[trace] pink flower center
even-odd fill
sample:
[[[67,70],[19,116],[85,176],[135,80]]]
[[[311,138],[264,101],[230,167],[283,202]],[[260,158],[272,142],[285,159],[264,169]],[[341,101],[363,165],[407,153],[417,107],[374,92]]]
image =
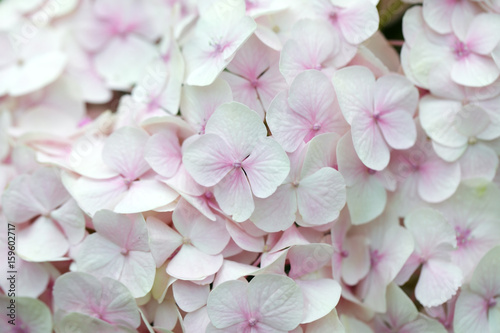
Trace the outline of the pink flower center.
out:
[[[128,249],[124,248],[122,248],[120,252],[122,255],[128,255],[129,251]]]
[[[372,250],[374,251],[370,251],[370,262],[372,267],[376,266],[382,259],[384,255],[380,254],[378,250]]]
[[[349,252],[346,250],[342,250],[340,253],[341,257],[343,258],[347,258],[349,256]]]
[[[253,88],[258,88],[259,86],[259,81],[257,80],[251,80],[250,83]]]
[[[464,246],[469,242],[471,234],[471,230],[469,229],[463,229],[459,227],[455,227],[456,237],[457,242],[457,246],[460,247]]]
[[[255,7],[257,7],[255,1],[256,0],[245,0],[246,9],[249,10]]]
[[[321,125],[317,123],[316,123],[312,126],[312,130],[317,131],[319,131],[321,129]]]
[[[377,171],[370,168],[367,168],[367,173],[371,175],[374,175]]]
[[[454,46],[453,51],[454,53],[456,58],[460,60],[466,57],[470,54],[470,51],[466,44],[460,41],[457,41]]]
[[[249,319],[248,322],[251,327],[255,326],[257,323],[257,319],[256,319],[252,317],[252,318]]]
[[[299,182],[296,180],[292,182],[292,186],[296,188],[299,186]]]
[[[488,300],[487,305],[488,309],[493,307],[497,305],[497,300],[493,297],[492,297]]]
[[[337,23],[338,19],[337,13],[333,11],[331,12],[330,13],[328,17],[329,22],[330,20],[330,23],[335,24]]]
[[[242,165],[241,162],[234,162],[233,165],[234,168],[241,168]]]

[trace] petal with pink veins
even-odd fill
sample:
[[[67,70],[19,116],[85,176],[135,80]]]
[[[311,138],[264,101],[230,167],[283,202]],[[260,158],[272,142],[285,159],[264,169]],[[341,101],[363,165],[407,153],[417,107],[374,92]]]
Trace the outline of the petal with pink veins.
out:
[[[304,308],[305,306],[304,316],[301,323],[309,323],[323,317],[332,311],[335,307],[340,299],[341,293],[341,288],[337,281],[330,279],[317,279],[313,280],[296,280],[297,285],[300,287],[304,300]]]
[[[361,161],[369,168],[379,171],[387,167],[390,159],[390,152],[386,142],[383,137],[379,127],[373,117],[363,113],[358,113],[352,120],[352,126],[351,131],[354,147]]]
[[[339,216],[340,211],[345,204],[346,200],[345,182],[341,174],[333,168],[326,167],[319,170],[313,174],[301,180],[297,188],[297,196],[298,210],[301,215],[304,222],[309,225],[320,225],[325,224],[334,220]]]
[[[374,94],[373,90],[375,86],[375,77],[371,71],[365,67],[359,66],[352,66],[340,70],[335,73],[332,80],[342,112],[347,122],[351,124],[356,114],[368,112],[370,113],[373,108],[373,99]]]
[[[66,313],[78,313],[90,316],[94,316],[112,324],[120,324],[135,328],[139,326],[140,322],[140,317],[137,306],[134,299],[126,287],[118,281],[108,278],[104,278],[100,280],[88,274],[79,272],[70,272],[61,276],[56,280],[53,291],[55,308],[63,311]]]
[[[144,158],[144,149],[149,138],[148,133],[141,129],[129,127],[124,127],[114,132],[106,141],[103,148],[102,157],[104,162],[118,172],[128,180],[133,181],[138,178],[151,168],[150,167]]]
[[[132,182],[129,188],[113,209],[114,212],[125,214],[137,213],[152,210],[164,206],[173,202],[179,195],[177,192],[165,184],[155,179],[144,179]]]
[[[207,254],[199,250],[195,247],[191,245],[183,245],[180,250],[169,263],[167,267],[167,273],[176,278],[183,280],[201,280],[217,272],[223,264],[223,258],[220,254],[215,256]]]
[[[233,219],[238,222],[242,222],[248,219],[254,210],[254,204],[251,189],[245,174],[241,168],[237,168],[232,170],[224,179],[215,186],[214,191],[214,195],[222,210],[226,213],[233,216]]]
[[[162,176],[169,178],[174,176],[182,162],[182,155],[178,137],[174,132],[168,131],[163,131],[155,134],[148,139],[145,149],[145,159],[152,168],[155,171]]]
[[[222,138],[214,134],[206,134],[189,145],[183,155],[183,162],[186,168],[193,178],[202,186],[213,186],[220,182],[233,168],[233,164],[236,160],[236,156],[232,156],[230,147]]]
[[[275,192],[277,187],[284,181],[290,170],[290,163],[288,157],[279,144],[272,138],[264,138],[255,148],[247,159],[242,162],[242,167],[245,172],[252,189],[253,194],[259,198],[266,198]]]
[[[463,278],[463,274],[460,268],[454,264],[448,261],[437,259],[429,259],[423,266],[415,291],[415,296],[422,305],[429,307],[436,306],[444,303],[457,293],[458,288],[462,285]]]
[[[265,199],[255,198],[255,209],[250,219],[258,228],[268,232],[275,232],[285,230],[292,225],[295,219],[297,210],[297,196],[292,184],[284,184],[279,186],[273,194]]]

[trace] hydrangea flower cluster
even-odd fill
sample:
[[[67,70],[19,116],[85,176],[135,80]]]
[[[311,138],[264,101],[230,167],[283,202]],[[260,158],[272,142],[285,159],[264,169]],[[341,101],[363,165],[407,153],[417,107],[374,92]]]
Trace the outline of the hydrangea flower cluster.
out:
[[[500,0],[413,0],[404,14],[400,55],[381,33],[376,0],[4,0],[0,1],[0,262],[3,274],[14,271],[15,282],[0,277],[0,331],[48,333],[166,332],[175,333],[422,333],[499,333],[500,317]],[[14,303],[14,315],[3,314]]]

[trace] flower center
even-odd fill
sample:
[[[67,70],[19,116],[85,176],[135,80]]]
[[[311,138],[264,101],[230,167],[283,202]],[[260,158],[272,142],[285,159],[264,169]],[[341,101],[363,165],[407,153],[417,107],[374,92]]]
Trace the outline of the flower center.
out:
[[[191,243],[190,239],[187,237],[183,237],[182,242],[184,245],[190,245]]]
[[[257,324],[257,320],[254,318],[250,318],[248,321],[249,325],[252,327],[256,325]]]
[[[296,188],[299,186],[299,181],[295,180],[292,182],[292,186]]]
[[[377,171],[370,168],[367,168],[367,170],[368,174],[373,175],[377,172]]]
[[[312,130],[317,131],[319,131],[321,129],[321,125],[317,123],[316,123],[312,126]]]
[[[464,42],[457,41],[454,46],[453,51],[454,53],[456,58],[460,60],[466,57],[470,54],[470,51],[466,44],[462,43]]]
[[[233,165],[234,168],[241,168],[242,165],[241,162],[234,162]]]
[[[370,262],[372,267],[376,265],[381,261],[383,257],[382,254],[380,254],[378,250],[372,250],[374,251],[370,251]]]
[[[469,229],[463,229],[459,227],[456,227],[455,230],[456,234],[457,246],[460,247],[465,246],[468,242],[470,239],[471,230]]]
[[[476,137],[469,137],[468,139],[468,143],[469,145],[473,145],[477,143],[477,141],[478,141]]]
[[[128,249],[124,248],[122,248],[120,252],[122,255],[128,255],[129,251]]]

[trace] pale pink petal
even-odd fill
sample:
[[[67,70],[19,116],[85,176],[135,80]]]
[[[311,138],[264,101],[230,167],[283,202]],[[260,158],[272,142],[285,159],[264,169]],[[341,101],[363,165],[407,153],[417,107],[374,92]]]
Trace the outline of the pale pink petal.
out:
[[[214,113],[208,122],[206,128],[206,133],[216,134],[224,139],[231,149],[235,153],[237,158],[244,159],[260,141],[267,136],[267,130],[260,117],[255,111],[251,110],[246,106],[236,102],[232,102],[220,106]]]
[[[298,244],[290,248],[287,255],[290,265],[290,269],[289,276],[295,280],[319,270],[331,262],[333,250],[328,244],[320,244]],[[314,257],[314,261],[310,259]]]
[[[207,313],[207,307],[203,307],[195,311],[187,313],[184,319],[184,328],[186,333],[205,332],[209,332],[205,330],[207,330],[207,326],[210,325],[210,320]]]
[[[147,225],[149,237],[149,245],[157,266],[159,267],[173,254],[176,249],[182,245],[182,236],[172,229],[167,224],[152,216],[147,218]]]
[[[196,181],[203,186],[212,186],[220,182],[233,168],[233,163],[236,162],[236,156],[232,156],[231,151],[227,143],[220,137],[214,134],[206,134],[199,138],[188,146],[183,155],[183,162],[187,170]]]
[[[412,333],[427,332],[444,333],[448,332],[446,328],[437,320],[426,316],[422,314],[419,314],[416,320],[412,322],[407,324],[401,329],[400,333]]]
[[[470,285],[471,290],[480,294],[487,300],[492,297],[497,297],[500,286],[500,281],[499,277],[500,265],[498,259],[499,259],[500,247],[497,246],[489,251],[481,260],[475,270]]]
[[[56,210],[52,211],[50,215],[53,220],[57,221],[58,224],[62,229],[70,244],[76,244],[80,242],[83,238],[85,234],[85,220],[83,212],[79,208],[75,200],[71,199],[65,203]]]
[[[406,324],[411,322],[415,320],[418,316],[418,312],[415,306],[409,297],[398,286],[392,283],[388,287],[386,296],[388,301],[387,304],[387,314],[383,316],[386,321],[394,328],[399,328]]]
[[[66,173],[63,177],[63,182],[68,190],[76,201],[81,209],[92,217],[98,210],[105,209],[113,209],[123,196],[127,190],[127,186],[122,177],[117,177],[105,180],[96,180],[84,177],[76,179],[72,176]]]
[[[482,13],[474,17],[469,27],[465,41],[470,49],[475,52],[482,55],[487,55],[491,53],[495,47],[497,47],[500,42],[500,36],[497,34],[492,34],[489,32],[500,30],[500,18],[497,14],[487,13]]]
[[[432,208],[420,208],[409,213],[405,218],[405,227],[413,234],[415,242],[415,251],[426,259],[430,259],[437,255],[439,255],[443,252],[450,252],[456,245],[455,232],[450,224],[446,220],[442,213]]]
[[[422,13],[426,23],[434,30],[439,33],[443,34],[452,32],[451,19],[450,13],[452,14],[457,2],[443,1],[427,1],[423,3]]]
[[[388,145],[395,149],[407,149],[411,147],[415,144],[417,136],[415,124],[411,115],[405,112],[398,111],[382,113],[377,123]]]
[[[184,200],[180,200],[172,216],[174,225],[180,234],[191,241],[193,245],[203,252],[212,255],[218,254],[222,251],[229,241],[229,234],[227,233],[224,221],[219,217],[217,217],[216,221],[211,221],[195,209]]]
[[[108,277],[119,281],[122,270],[125,264],[125,259],[121,252],[123,248],[111,242],[107,239],[97,233],[95,233],[86,237],[85,240],[79,248],[75,260],[79,271],[89,273],[98,277]]]
[[[182,117],[200,134],[204,134],[207,121],[216,109],[222,104],[232,101],[231,87],[223,79],[216,79],[211,85],[203,87],[191,86],[185,85],[182,90],[181,109]]]
[[[33,195],[38,202],[44,207],[45,213],[58,207],[70,198],[69,194],[62,184],[59,170],[55,168],[40,168],[34,172],[31,178],[30,185]]]
[[[371,36],[377,31],[379,24],[379,15],[375,6],[365,1],[353,1],[353,2],[341,10],[336,17],[338,26],[340,29],[345,39],[352,44],[360,44]]]
[[[103,210],[96,213],[93,220],[95,229],[99,234],[120,247],[128,250],[145,251],[149,251],[148,238],[148,233],[145,221],[141,214],[137,214],[123,215],[114,213],[108,210]]]
[[[288,157],[281,146],[273,138],[266,138],[259,143],[247,159],[242,162],[242,167],[245,172],[252,189],[253,194],[259,198],[264,198],[268,197],[275,192],[277,187],[285,180],[290,170],[290,163]]]
[[[474,137],[480,134],[491,124],[491,119],[487,112],[481,107],[473,104],[469,104],[462,107],[457,114],[455,118],[455,122],[457,130],[459,133],[467,137]]]
[[[423,266],[415,291],[415,295],[418,301],[423,305],[429,307],[436,306],[444,303],[454,295],[455,295],[463,280],[463,275],[460,268],[450,262],[438,259],[429,259]]]
[[[297,188],[297,195],[298,211],[301,215],[304,222],[309,225],[321,225],[332,221],[338,217],[341,210],[345,204],[346,199],[345,184],[344,180],[340,173],[332,168],[326,167],[301,180]]]
[[[348,257],[343,258],[341,265],[342,265],[341,270],[342,278],[347,285],[355,285],[368,274],[370,267],[370,255],[366,237],[356,236],[346,237],[343,246],[343,250]]]
[[[298,21],[293,27],[292,32],[292,38],[287,41],[284,45],[281,54],[279,66],[281,72],[290,85],[295,77],[305,70],[314,69],[320,70],[325,66],[331,65],[331,60],[338,51],[339,37],[331,27],[324,21],[306,19]]]
[[[284,91],[277,95],[270,105],[266,117],[267,123],[274,137],[286,152],[294,152],[310,131],[314,124],[311,124],[309,118],[304,116],[300,111],[296,111],[291,109],[288,104],[288,94]]]
[[[57,328],[63,332],[71,331],[75,330],[75,327],[81,327],[85,328],[82,333],[98,332],[103,333],[133,333],[137,331],[133,329],[127,325],[112,325],[101,319],[95,318],[97,317],[81,314],[82,313],[73,312],[62,318],[57,324]]]
[[[97,72],[103,77],[108,87],[117,90],[129,89],[129,87],[139,81],[146,68],[157,55],[157,51],[155,45],[134,34],[128,34],[123,37],[113,38],[106,46],[104,50],[96,54],[94,59]],[[134,64],[132,67],[130,64]]]
[[[103,148],[102,157],[104,162],[113,169],[117,171],[129,181],[133,181],[145,173],[150,167],[144,158],[144,150],[149,137],[149,135],[143,130],[137,128],[125,127],[114,132],[106,141]]]
[[[132,295],[136,298],[142,297],[147,295],[153,287],[156,269],[155,260],[150,252],[136,251],[130,251],[125,257],[125,262],[118,281],[122,282],[130,291]]]
[[[456,120],[455,122],[456,115],[462,107],[461,103],[457,101],[439,99],[431,95],[427,95],[422,98],[419,105],[419,119],[427,135],[440,144],[452,147],[456,147],[464,145],[468,140],[455,129]],[[439,109],[439,113],[435,111]]]
[[[181,149],[177,135],[173,132],[169,131],[163,131],[153,135],[148,141],[145,148],[145,160],[147,161],[154,171],[163,176],[168,178],[174,176],[182,162],[182,158]]]
[[[42,88],[48,84],[53,82],[62,74],[67,62],[67,56],[63,53],[59,51],[52,51],[29,59],[21,66],[15,66],[9,77],[11,81],[9,91],[8,91],[11,96],[18,96],[33,92]]]
[[[128,214],[149,211],[164,206],[173,202],[179,195],[176,191],[163,183],[154,179],[144,179],[133,182],[123,196],[112,210],[118,213]]]
[[[297,199],[296,192],[291,184],[285,184],[278,187],[275,193],[264,199],[255,198],[255,209],[250,219],[256,226],[265,231],[270,232],[275,232],[285,230],[293,224],[297,210]]]
[[[42,205],[38,203],[31,192],[30,183],[30,176],[26,174],[24,175],[20,175],[10,182],[9,186],[2,195],[2,205],[5,216],[9,222],[18,223],[25,222],[42,213],[44,209]]]
[[[472,53],[454,63],[452,68],[451,75],[453,81],[462,85],[476,87],[482,87],[493,83],[500,75],[500,70],[493,60],[489,57]]]
[[[254,210],[254,204],[252,196],[252,192],[244,171],[240,168],[235,168],[214,187],[214,195],[222,210],[227,214],[232,215],[234,220],[238,222],[242,222],[248,219]]]
[[[231,88],[234,101],[247,105],[250,109],[256,111],[263,119],[264,115],[264,110],[255,87],[256,83],[252,84],[252,82],[247,79],[237,75],[227,72],[222,72],[220,77],[227,81]],[[254,82],[258,82],[256,78]]]
[[[108,278],[104,278],[100,281],[96,278],[88,274],[78,272],[71,272],[65,274],[57,279],[54,288],[54,302],[56,308],[69,312],[77,312],[93,316],[98,316],[110,323],[122,324],[133,327],[138,327],[140,323],[140,316],[135,301],[126,287],[117,281]]]
[[[383,137],[381,132],[374,119],[368,115],[363,113],[358,113],[352,120],[352,128],[351,130],[354,147],[361,161],[368,167],[378,171],[384,169],[389,164],[390,156],[389,149]]]
[[[257,275],[251,282],[248,287],[248,302],[251,312],[261,315],[257,322],[267,325],[276,330],[289,331],[295,329],[301,321],[303,317],[303,295],[298,285],[291,279],[285,276],[273,275]]]
[[[376,175],[375,177],[369,177],[363,182],[359,183],[347,188],[347,204],[351,217],[351,221],[354,225],[361,224],[368,222],[379,216],[385,209],[387,201],[387,192],[380,180]]]
[[[264,238],[251,235],[246,232],[240,226],[240,224],[233,223],[228,221],[226,224],[227,231],[228,231],[232,239],[241,249],[252,252],[261,252],[264,247]]]
[[[390,110],[405,111],[412,116],[415,112],[417,107],[419,95],[417,89],[408,79],[403,76],[394,74],[389,74],[378,79],[375,85],[374,94],[374,106],[375,110],[383,113]]]
[[[172,286],[173,294],[177,304],[182,310],[188,312],[192,312],[199,309],[206,304],[210,289],[209,285],[198,285],[188,281],[177,280]]]
[[[491,148],[484,144],[479,143],[474,145],[469,146],[463,156],[459,161],[461,170],[461,175],[462,179],[485,179],[489,181],[493,180],[494,177],[499,164],[498,154]]]
[[[365,67],[359,66],[353,66],[336,71],[333,77],[333,83],[341,110],[347,122],[351,125],[356,114],[370,112],[373,108],[373,90],[375,86],[375,78],[372,72]]]
[[[219,328],[224,328],[241,323],[247,320],[246,316],[250,311],[247,298],[247,292],[248,284],[242,281],[235,280],[224,283],[220,285],[211,292],[208,298],[207,311],[213,325]]]
[[[269,107],[273,99],[282,91],[286,90],[287,86],[285,79],[279,71],[277,64],[272,64],[269,68],[259,79],[259,83],[257,87],[257,92],[265,110],[269,110]]]
[[[436,157],[431,157],[425,164],[420,167],[420,180],[418,186],[418,192],[421,198],[429,202],[440,202],[450,197],[456,190],[460,182],[460,166],[456,163],[447,163]]]
[[[214,256],[206,254],[205,253],[190,245],[183,245],[180,250],[169,263],[167,267],[167,273],[172,276],[184,280],[201,280],[217,272],[222,265],[223,259],[222,255],[218,255]]]
[[[340,299],[341,291],[341,287],[336,281],[329,279],[317,279],[313,280],[296,280],[297,285],[300,287],[304,298],[304,308],[305,306],[304,316],[301,323],[303,324],[312,322],[330,313],[335,307]]]
[[[69,248],[68,240],[51,219],[41,216],[35,222],[25,229],[18,232],[19,246],[18,244],[17,254],[26,261],[49,261],[58,260],[68,252]]]
[[[483,297],[472,292],[468,288],[463,290],[462,290],[456,304],[453,325],[454,323],[454,329],[456,333],[489,332],[489,326],[487,314],[485,307],[485,301]]]

